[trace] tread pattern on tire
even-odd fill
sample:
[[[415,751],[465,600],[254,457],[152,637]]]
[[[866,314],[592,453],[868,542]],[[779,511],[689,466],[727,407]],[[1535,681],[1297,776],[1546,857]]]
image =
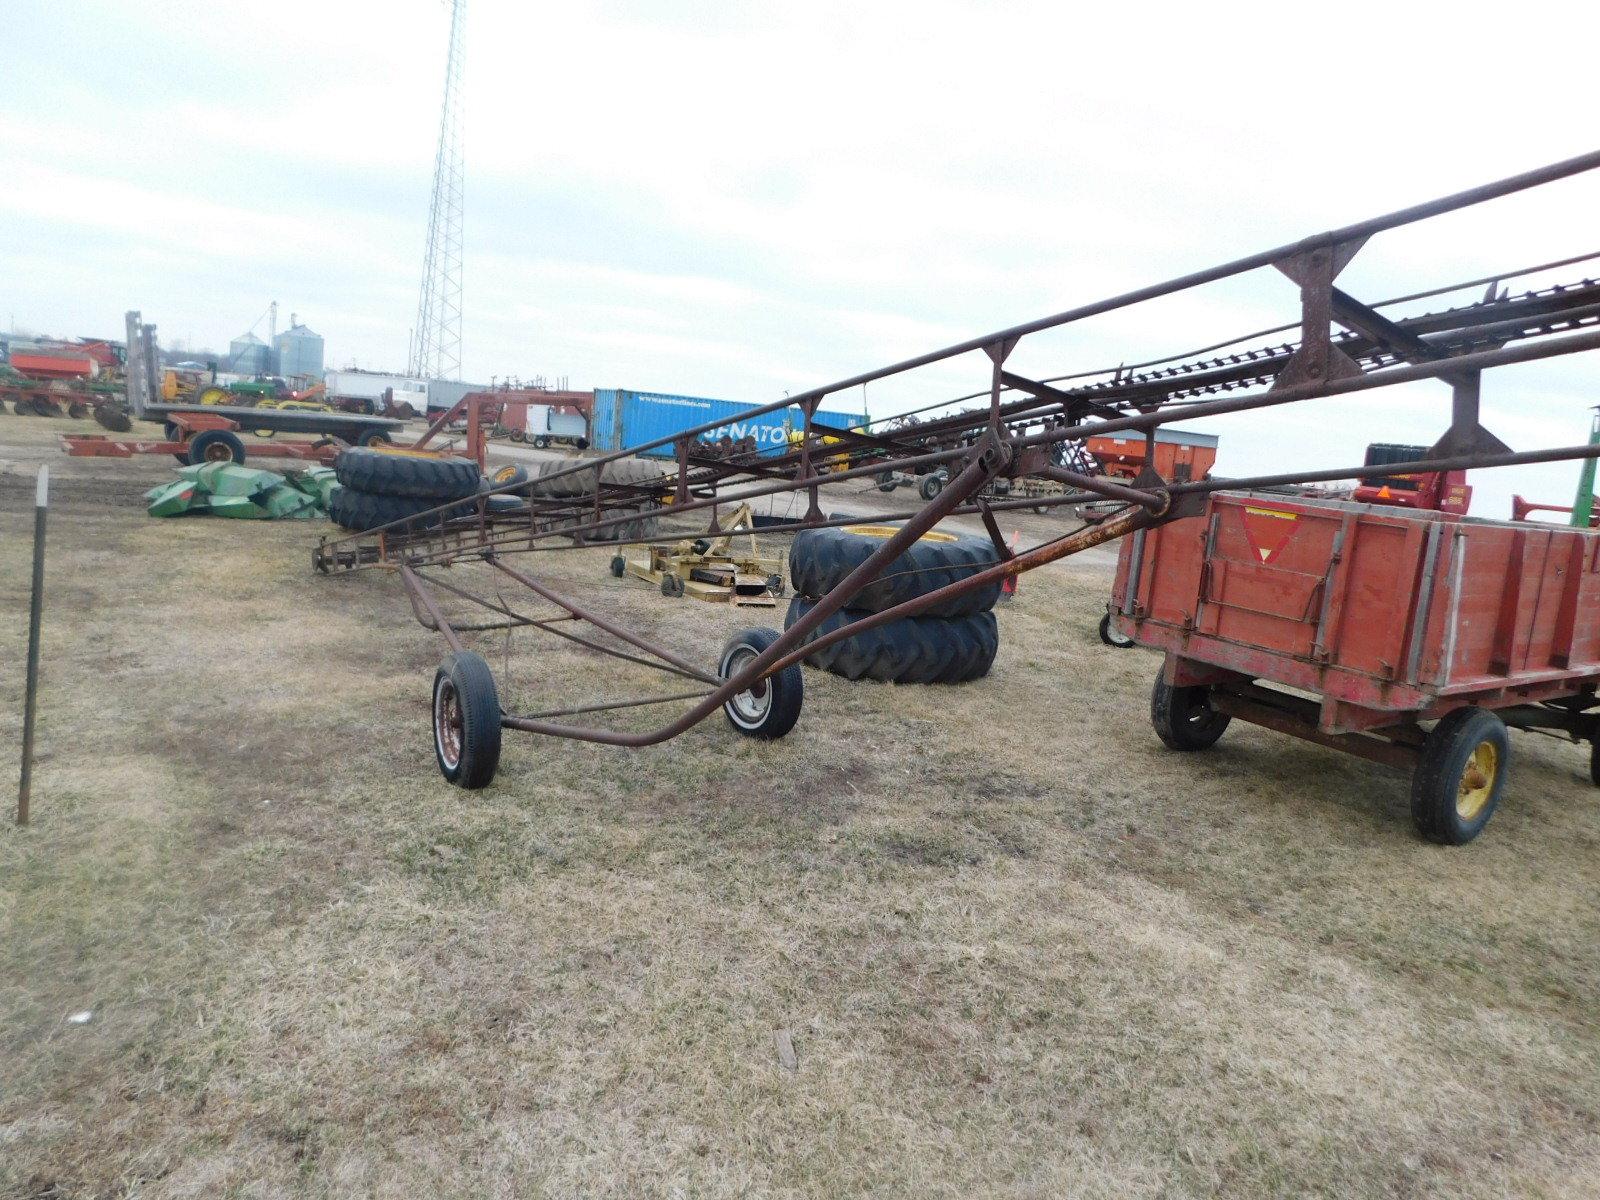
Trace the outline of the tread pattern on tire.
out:
[[[1425,740],[1421,759],[1413,774],[1410,803],[1414,826],[1424,839],[1443,845],[1462,845],[1476,837],[1497,810],[1509,765],[1509,741],[1504,723],[1494,712],[1474,707],[1464,707],[1445,714]],[[1493,794],[1481,812],[1471,822],[1464,822],[1456,813],[1455,789],[1463,768],[1465,756],[1483,740],[1495,740],[1499,751],[1499,766]]]
[[[439,505],[435,499],[373,494],[344,486],[332,490],[328,505],[329,516],[335,525],[352,532],[367,532],[403,519],[414,517]],[[438,523],[439,513],[425,521],[417,523],[417,528],[425,528]],[[462,511],[467,511],[470,506],[462,506]]]
[[[987,540],[961,535],[950,541],[920,539],[888,565],[881,576],[848,601],[850,610],[878,612],[968,578],[998,562],[994,547]],[[790,576],[793,589],[800,595],[816,598],[824,596],[884,544],[881,538],[853,533],[846,527],[802,530],[795,537],[790,550]],[[1002,594],[999,581],[938,603],[911,619],[934,617],[959,618],[990,610]]]
[[[435,743],[436,761],[448,780],[464,789],[480,789],[492,782],[499,762],[502,741],[501,710],[492,674],[485,660],[471,650],[451,653],[437,671],[434,686],[437,693],[441,677],[448,677],[456,689],[463,711],[463,741],[461,757],[454,778],[446,767]]]
[[[350,448],[337,455],[334,466],[337,479],[344,487],[372,495],[430,500],[436,504],[442,501],[466,498],[478,492],[481,476],[476,463],[463,458],[430,458],[363,448]]]
[[[989,673],[998,649],[998,627],[994,612],[987,611],[957,618],[921,617],[900,618],[825,647],[805,659],[807,664],[853,680],[869,679],[888,683],[955,684],[979,679]],[[812,639],[859,621],[866,614],[845,609],[826,619],[812,635]],[[785,618],[786,630],[812,609],[815,601],[797,595],[790,603]]]
[[[529,494],[537,496],[555,498],[592,496],[596,489],[596,467],[566,473],[575,463],[558,460],[543,460],[530,465]],[[601,465],[598,469],[603,483],[629,485],[660,483],[665,490],[667,466],[634,459],[623,459]]]
[[[569,469],[574,464],[557,460],[544,460],[528,464],[529,479],[522,494],[545,499],[580,499],[595,495],[596,468],[592,467],[554,478],[547,477]],[[604,542],[656,537],[659,531],[659,521],[652,501],[643,511],[632,507],[606,507],[601,509],[600,520],[612,520],[632,516],[636,518],[588,534],[589,541]],[[624,459],[602,465],[599,469],[604,484],[653,484],[663,482],[664,466],[636,459]],[[590,523],[594,518],[593,511],[554,520],[548,527],[556,529]]]

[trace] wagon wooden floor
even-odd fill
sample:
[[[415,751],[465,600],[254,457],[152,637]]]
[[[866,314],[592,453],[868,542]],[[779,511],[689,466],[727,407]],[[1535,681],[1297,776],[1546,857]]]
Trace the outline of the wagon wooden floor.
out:
[[[763,746],[735,737],[720,717],[655,751],[627,752],[510,735],[497,785],[471,796],[441,784],[426,735],[426,693],[440,644],[413,624],[394,580],[313,578],[308,555],[319,525],[148,520],[137,497],[165,465],[60,460],[52,437],[69,423],[0,416],[0,736],[8,801],[18,739],[32,468],[57,464],[35,826],[0,831],[0,1194],[24,1196],[1397,1196],[1580,1196],[1600,1191],[1600,815],[1580,748],[1518,734],[1511,794],[1480,844],[1450,851],[1414,839],[1398,774],[1245,727],[1202,756],[1164,752],[1147,726],[1153,658],[1101,648],[1093,627],[1109,582],[1104,559],[1033,574],[1001,617],[1003,645],[991,679],[956,691],[853,685],[808,671],[806,715],[787,741]],[[605,573],[606,551],[539,557],[555,576],[705,660],[746,615],[661,597]],[[634,668],[521,636],[509,647],[512,702],[531,709],[634,685]],[[499,671],[508,649],[496,639],[483,647]]]

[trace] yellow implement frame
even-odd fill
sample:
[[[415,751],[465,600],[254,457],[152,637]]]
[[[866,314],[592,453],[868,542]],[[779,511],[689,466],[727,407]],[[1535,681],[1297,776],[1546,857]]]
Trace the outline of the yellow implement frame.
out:
[[[774,607],[784,590],[782,558],[761,556],[755,535],[753,515],[747,503],[739,505],[718,533],[668,546],[648,546],[646,557],[629,558],[619,553],[611,562],[613,576],[631,575],[656,585],[665,597],[691,596],[698,599],[742,606]],[[734,551],[735,539],[748,540],[748,554],[739,554]]]

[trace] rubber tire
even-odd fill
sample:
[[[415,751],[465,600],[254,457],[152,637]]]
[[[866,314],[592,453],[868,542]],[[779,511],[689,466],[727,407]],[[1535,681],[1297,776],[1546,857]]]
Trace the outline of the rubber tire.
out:
[[[894,471],[883,471],[872,477],[878,490],[883,493],[892,493],[897,487]]]
[[[362,533],[381,528],[394,522],[410,518],[437,506],[434,500],[371,494],[352,488],[342,486],[332,491],[328,505],[328,515],[335,525],[352,532]],[[416,529],[425,529],[437,524],[440,519],[437,515],[416,525]]]
[[[542,450],[548,448],[549,444],[549,440],[547,436],[543,435],[539,435],[534,438],[533,443],[534,448]]]
[[[848,601],[848,608],[866,612],[879,612],[964,579],[998,562],[994,546],[985,539],[962,535],[951,541],[919,540],[886,566],[881,576]],[[847,527],[800,530],[790,547],[790,584],[798,595],[819,598],[827,594],[883,545],[883,538],[854,533]],[[918,617],[963,617],[990,610],[1001,595],[1001,583],[993,583],[945,600],[921,612]]]
[[[334,466],[337,479],[343,486],[370,494],[440,501],[462,499],[478,494],[481,477],[476,462],[461,458],[437,458],[387,453],[369,448],[359,447],[344,450],[337,456]]]
[[[660,592],[664,597],[673,598],[679,598],[685,595],[686,589],[683,579],[674,573],[665,573],[662,577],[660,585]]]
[[[1443,845],[1462,845],[1476,838],[1496,811],[1509,769],[1509,736],[1503,720],[1491,710],[1467,706],[1453,711],[1441,719],[1424,742],[1421,759],[1413,774],[1410,800],[1413,822],[1420,837]],[[1456,808],[1457,788],[1473,751],[1484,741],[1492,741],[1498,749],[1499,763],[1491,794],[1477,816],[1470,821],[1462,819]]]
[[[924,501],[931,501],[941,493],[945,485],[946,479],[940,472],[934,471],[924,476],[918,486],[919,494]]]
[[[742,735],[765,740],[780,738],[790,732],[798,721],[803,706],[804,690],[803,672],[798,664],[792,664],[763,681],[769,690],[770,699],[766,712],[758,723],[751,724],[735,714],[731,699],[723,707],[730,725]],[[729,660],[739,649],[748,648],[759,656],[780,637],[776,631],[763,628],[752,628],[735,635],[725,646],[719,660],[718,676],[724,679],[729,678]]]
[[[610,561],[610,572],[613,577],[618,579],[623,578],[626,572],[626,559],[620,554],[613,557]]]
[[[215,447],[225,447],[230,453],[230,461],[235,465],[243,465],[247,457],[243,441],[228,429],[207,429],[195,434],[187,443],[187,460],[190,465],[202,465],[209,461],[222,461],[209,459],[207,455]]]
[[[497,770],[502,741],[501,710],[491,671],[482,657],[470,651],[459,651],[451,653],[436,671],[430,715],[437,764],[446,781],[465,789],[481,789],[492,781]],[[458,761],[453,768],[448,765],[440,748],[435,717],[441,685],[448,680],[459,698],[462,718],[462,745]]]
[[[1210,688],[1206,685],[1194,685],[1175,688],[1166,683],[1164,669],[1157,677],[1152,691],[1151,706],[1152,725],[1163,743],[1172,749],[1186,752],[1204,750],[1215,744],[1231,722],[1231,716],[1211,709],[1209,703]]]
[[[1099,639],[1107,646],[1118,649],[1131,649],[1137,644],[1134,640],[1115,630],[1113,626],[1111,613],[1109,611],[1102,615],[1098,627]]]
[[[530,465],[530,494],[546,498],[591,497],[595,492],[596,468],[572,470],[572,462],[557,460],[542,460]],[[606,485],[658,484],[664,493],[670,485],[664,466],[635,459],[623,459],[604,464],[600,469],[602,482]],[[553,478],[545,477],[567,471],[572,472]]]
[[[510,488],[506,494],[520,496],[528,496],[529,473],[521,464],[508,464],[495,469],[488,477],[488,481],[493,489]]]
[[[992,611],[959,618],[914,617],[898,619],[827,646],[805,659],[807,665],[856,681],[866,679],[893,684],[960,684],[987,676],[997,654],[999,639],[997,621]],[[867,614],[846,609],[832,615],[814,631],[808,641],[858,621]],[[816,601],[798,596],[791,600],[785,619],[786,630],[813,608]]]
[[[93,414],[95,421],[108,431],[123,433],[130,432],[132,428],[131,417],[127,411],[115,404],[102,404],[95,407]]]
[[[1600,788],[1600,740],[1591,740],[1590,765],[1591,781]]]
[[[355,444],[359,447],[367,447],[375,445],[392,445],[392,439],[388,431],[381,429],[369,429],[359,433]]]

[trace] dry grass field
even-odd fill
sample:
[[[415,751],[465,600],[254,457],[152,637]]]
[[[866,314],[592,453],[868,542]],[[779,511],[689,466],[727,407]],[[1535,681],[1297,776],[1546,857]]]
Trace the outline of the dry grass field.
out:
[[[53,439],[70,422],[0,416],[0,739],[8,805],[19,735],[32,470],[56,467],[35,824],[0,828],[0,1195],[28,1197],[976,1197],[1559,1197],[1600,1195],[1600,812],[1583,748],[1517,734],[1510,795],[1480,843],[1446,850],[1412,836],[1400,774],[1237,724],[1210,754],[1173,755],[1149,731],[1146,702],[1157,659],[1101,647],[1093,627],[1109,583],[1105,557],[1033,573],[1001,616],[1002,648],[991,678],[956,690],[856,685],[808,670],[806,711],[793,735],[773,745],[738,738],[719,715],[666,746],[638,752],[510,735],[495,786],[467,795],[439,779],[427,732],[427,689],[443,643],[414,624],[396,580],[314,577],[309,553],[323,524],[147,519],[138,497],[168,466],[62,459]],[[605,572],[606,550],[525,560],[706,662],[748,614],[664,598]],[[635,686],[634,667],[521,634],[481,645],[524,711]],[[779,1063],[776,1030],[791,1031],[797,1066]]]

